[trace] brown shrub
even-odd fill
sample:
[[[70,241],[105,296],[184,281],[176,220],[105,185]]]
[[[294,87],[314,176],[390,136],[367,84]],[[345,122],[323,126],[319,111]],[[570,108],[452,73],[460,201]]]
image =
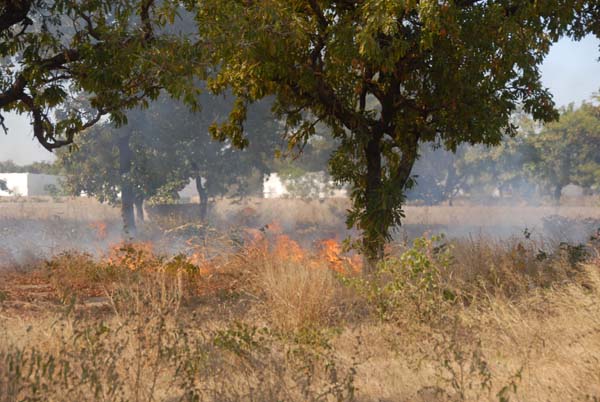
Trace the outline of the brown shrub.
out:
[[[484,237],[478,237],[451,241],[453,261],[449,276],[445,280],[462,289],[464,293],[475,297],[488,294],[497,295],[512,298],[522,296],[537,288],[545,288],[567,282],[572,278],[576,278],[581,271],[580,264],[586,259],[588,250],[583,246],[574,246],[563,244],[556,246],[533,240],[513,238],[501,240],[496,240]]]
[[[309,267],[305,263],[291,260],[272,259],[265,261],[258,275],[259,286],[264,293],[264,308],[274,325],[287,330],[296,330],[304,328],[310,328],[328,324],[332,316],[337,294],[339,293],[339,283],[326,265],[319,267]]]

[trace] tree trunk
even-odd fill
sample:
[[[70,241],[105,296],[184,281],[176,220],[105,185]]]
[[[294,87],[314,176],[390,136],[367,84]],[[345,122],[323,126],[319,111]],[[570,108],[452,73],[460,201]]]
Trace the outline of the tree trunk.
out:
[[[144,210],[143,209],[144,197],[140,195],[136,195],[134,201],[136,216],[137,221],[140,222],[144,222],[145,220]]]
[[[418,156],[418,135],[408,137],[406,142],[402,144],[402,153],[401,158],[388,177],[384,177],[381,148],[382,135],[374,135],[364,148],[367,165],[367,170],[365,178],[365,214],[360,219],[360,228],[363,234],[363,248],[366,259],[365,273],[369,274],[374,270],[378,262],[384,258],[384,247],[389,238],[389,234],[395,225],[400,225],[401,209],[404,200],[404,191],[410,180],[411,171]],[[389,192],[384,190],[386,186],[390,188]]]
[[[366,260],[366,267],[367,273],[374,271],[376,265],[384,256],[384,248],[387,230],[384,217],[381,215],[385,212],[382,207],[382,164],[380,144],[380,137],[375,137],[368,142],[365,152],[367,161],[366,184],[366,216],[361,223],[361,228],[363,232],[363,244]]]
[[[456,189],[456,185],[458,180],[455,163],[455,159],[454,153],[451,158],[450,164],[448,168],[448,174],[445,185],[444,192],[444,196],[448,201],[448,205],[451,206],[453,205],[453,197]]]
[[[557,184],[555,187],[553,196],[556,204],[559,206],[562,193],[562,189],[563,187],[561,184]]]
[[[119,171],[121,179],[121,213],[123,221],[123,227],[125,236],[131,238],[136,236],[136,228],[134,216],[134,200],[135,198],[133,184],[130,177],[133,154],[130,147],[130,134],[127,134],[119,138],[118,144],[119,158]]]
[[[198,172],[195,177],[196,184],[196,188],[199,196],[199,214],[201,222],[206,222],[208,211],[208,193],[206,189],[202,183],[202,177]]]

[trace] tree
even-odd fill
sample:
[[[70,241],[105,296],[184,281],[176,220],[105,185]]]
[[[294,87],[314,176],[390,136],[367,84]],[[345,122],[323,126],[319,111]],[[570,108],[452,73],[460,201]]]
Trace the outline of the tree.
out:
[[[531,143],[537,152],[536,157],[528,165],[537,179],[542,182],[558,204],[564,187],[571,183],[590,188],[600,186],[600,107],[591,103],[584,102],[578,109],[572,104],[562,110],[559,121],[548,124],[538,133],[532,133],[529,137]]]
[[[32,123],[34,136],[46,149],[51,150],[72,143],[75,134],[99,122],[102,116],[108,114],[113,122],[121,124],[126,121],[125,110],[145,104],[148,99],[155,99],[164,88],[174,97],[184,99],[193,107],[197,90],[192,81],[193,74],[202,76],[204,66],[201,62],[200,47],[195,45],[193,36],[172,29],[172,25],[184,12],[177,1],[131,0],[7,0],[0,3],[0,124],[5,129],[3,112],[27,113]]]
[[[81,133],[77,138],[76,149],[59,149],[57,163],[61,168],[65,177],[63,185],[66,191],[74,196],[82,193],[95,197],[101,201],[113,204],[121,203],[121,210],[125,233],[134,236],[136,231],[134,215],[134,205],[138,199],[138,218],[142,213],[140,200],[148,193],[155,191],[164,184],[164,176],[146,166],[147,154],[142,150],[136,155],[135,162],[132,147],[140,143],[137,133],[130,125],[118,129],[108,123],[99,124]],[[154,179],[150,183],[149,178]]]
[[[464,188],[469,176],[463,166],[464,154],[468,151],[469,147],[464,144],[459,146],[454,152],[428,144],[422,144],[419,153],[419,158],[415,163],[413,168],[415,185],[406,194],[407,200],[420,200],[429,205],[432,205],[447,201],[452,205],[452,200],[460,190]]]
[[[0,161],[0,173],[23,173],[46,174],[55,175],[59,174],[59,169],[54,163],[48,162],[34,162],[30,164],[26,165],[16,165],[13,161],[10,160],[6,161]]]
[[[278,141],[278,125],[271,115],[269,101],[264,101],[256,104],[246,125],[245,136],[251,139],[250,146],[243,150],[238,150],[228,141],[214,141],[208,133],[209,126],[227,116],[231,108],[231,101],[223,97],[211,96],[205,92],[198,101],[205,107],[197,113],[191,113],[186,106],[165,96],[150,104],[147,109],[130,111],[128,115],[128,125],[116,129],[110,124],[100,124],[81,134],[76,140],[76,150],[59,152],[59,162],[66,174],[66,186],[73,195],[83,192],[114,204],[120,201],[125,231],[132,235],[135,231],[134,204],[139,220],[143,220],[143,201],[158,196],[176,198],[178,193],[191,179],[195,179],[200,198],[199,218],[206,221],[208,198],[230,191],[236,185],[238,194],[248,190],[245,180],[256,171],[261,176],[270,169],[268,165]]]
[[[531,195],[531,190],[533,186],[532,178],[526,168],[527,164],[535,158],[536,152],[530,143],[527,132],[520,130],[514,137],[506,136],[498,146],[476,145],[467,148],[461,158],[457,162],[458,169],[465,180],[464,187],[472,192],[480,192],[487,193],[497,190],[501,198],[508,193],[526,196]]]
[[[288,149],[284,154],[277,157],[273,160],[272,167],[283,181],[286,189],[292,197],[311,198],[317,198],[325,194],[331,194],[340,187],[333,183],[328,172],[328,161],[338,145],[327,127],[319,123],[315,128],[315,134],[299,147]]]
[[[148,128],[155,133],[152,147],[165,155],[170,161],[164,164],[176,172],[174,175],[186,181],[191,177],[195,180],[200,199],[199,214],[202,221],[206,220],[208,203],[208,198],[227,193],[234,195],[247,195],[250,189],[249,180],[256,175],[261,183],[263,176],[271,170],[273,157],[277,149],[282,146],[279,123],[271,112],[271,101],[266,99],[253,105],[244,124],[243,135],[244,146],[240,149],[226,137],[216,141],[209,134],[210,128],[213,124],[223,122],[228,116],[233,106],[232,96],[213,96],[204,92],[199,98],[199,104],[203,105],[201,112],[191,113],[179,103],[164,99],[151,108]]]
[[[282,0],[263,1],[205,0],[197,10],[197,20],[201,36],[213,45],[213,62],[221,68],[210,81],[211,88],[217,92],[230,87],[239,98],[227,124],[214,129],[217,135],[238,139],[247,104],[268,95],[275,95],[274,110],[285,119],[291,144],[302,143],[312,136],[316,122],[327,124],[340,145],[330,160],[331,171],[335,180],[351,183],[353,206],[346,222],[363,230],[363,250],[371,263],[383,257],[383,243],[391,238],[390,230],[401,223],[405,190],[413,185],[412,168],[418,156],[419,143],[437,141],[452,152],[463,142],[496,145],[507,135],[514,135],[515,129],[509,118],[519,104],[536,119],[549,120],[557,117],[550,93],[542,86],[538,68],[550,46],[584,10],[581,2],[543,3],[520,0],[510,2],[468,0],[448,1],[314,0],[299,3]],[[589,29],[588,22],[581,18],[582,31]]]

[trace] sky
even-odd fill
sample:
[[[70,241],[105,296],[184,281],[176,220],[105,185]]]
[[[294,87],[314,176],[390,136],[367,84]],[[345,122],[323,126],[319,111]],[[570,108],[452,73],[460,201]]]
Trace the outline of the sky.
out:
[[[578,104],[600,91],[600,63],[598,59],[600,55],[600,42],[597,38],[589,36],[578,42],[574,42],[569,39],[563,39],[554,45],[541,68],[543,84],[550,89],[557,106],[563,106],[573,102]],[[4,135],[0,130],[0,160],[11,160],[19,164],[24,164],[44,160],[49,161],[53,159],[53,155],[44,149],[33,140],[32,130],[25,117],[9,114],[5,122],[9,130],[8,135]]]

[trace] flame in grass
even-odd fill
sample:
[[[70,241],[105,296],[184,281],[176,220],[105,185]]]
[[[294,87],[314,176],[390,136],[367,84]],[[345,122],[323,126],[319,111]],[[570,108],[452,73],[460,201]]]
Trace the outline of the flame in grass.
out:
[[[199,249],[195,251],[192,255],[187,258],[187,262],[192,265],[196,267],[198,274],[204,276],[208,276],[216,270],[216,266],[215,261],[210,260],[204,250]]]
[[[295,262],[301,262],[307,258],[307,254],[303,248],[295,241],[286,235],[280,235],[276,237],[275,242],[272,248],[272,255],[277,258],[282,259],[287,259],[291,260]]]
[[[257,233],[252,232],[245,246],[235,255],[221,255],[211,257],[207,249],[196,245],[190,247],[187,255],[182,254],[171,258],[157,255],[152,242],[119,243],[112,246],[104,259],[107,264],[113,267],[134,271],[155,272],[163,271],[173,273],[184,272],[208,279],[218,276],[231,268],[230,263],[236,264],[240,257],[244,260],[260,261],[265,258],[283,261],[291,261],[302,264],[313,269],[328,269],[344,275],[351,275],[359,273],[362,269],[362,262],[360,256],[345,254],[339,241],[333,238],[321,240],[316,243],[316,249],[311,250],[303,247],[289,236],[279,233],[273,235],[268,228]],[[280,232],[277,226],[273,225],[274,232]]]
[[[90,222],[89,227],[93,230],[94,230],[96,236],[98,240],[104,240],[107,238],[108,234],[107,229],[107,225],[105,222],[101,221]]]
[[[108,254],[105,259],[105,262],[109,265],[116,267],[128,269],[132,271],[147,270],[155,270],[161,266],[161,259],[157,257],[154,251],[154,245],[150,242],[121,242],[110,247]]]
[[[261,229],[244,229],[246,247],[242,252],[249,258],[254,258],[259,256],[291,261],[304,264],[313,268],[321,268],[325,266],[338,273],[348,275],[360,273],[362,269],[362,258],[358,255],[345,255],[341,244],[336,238],[329,238],[316,242],[316,250],[308,250],[287,235],[283,233],[283,228],[276,221],[268,224]]]
[[[319,258],[327,261],[329,268],[341,274],[356,274],[361,272],[362,268],[362,261],[359,255],[346,256],[344,255],[341,244],[335,239],[326,239],[319,242]]]

